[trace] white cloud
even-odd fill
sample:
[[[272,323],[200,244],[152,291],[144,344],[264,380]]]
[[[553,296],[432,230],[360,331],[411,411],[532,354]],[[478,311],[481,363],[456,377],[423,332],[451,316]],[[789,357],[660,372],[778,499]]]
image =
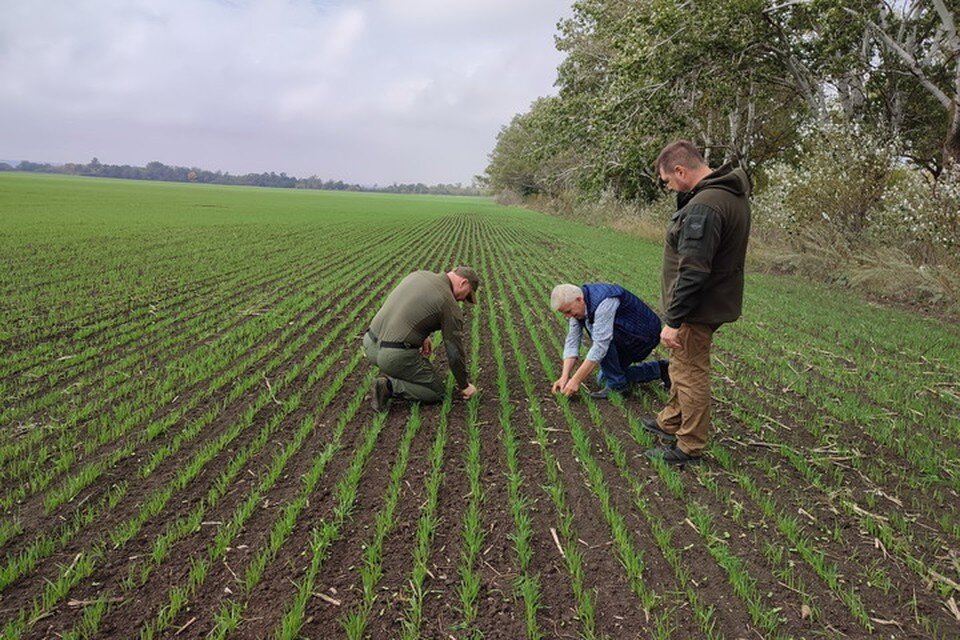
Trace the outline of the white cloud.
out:
[[[555,22],[569,12],[567,0],[360,0],[353,2],[294,0],[182,0],[159,3],[142,0],[80,0],[37,3],[26,0],[6,0],[0,32],[0,158],[61,162],[86,160],[96,154],[104,162],[140,164],[152,160],[240,172],[271,170],[364,182],[423,181],[467,181],[483,169],[499,128],[537,97],[551,91],[560,54],[552,48]]]

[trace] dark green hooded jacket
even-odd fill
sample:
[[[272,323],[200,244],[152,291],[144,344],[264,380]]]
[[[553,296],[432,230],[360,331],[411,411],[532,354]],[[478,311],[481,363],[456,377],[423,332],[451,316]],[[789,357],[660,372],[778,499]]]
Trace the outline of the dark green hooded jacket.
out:
[[[751,214],[749,199],[750,183],[744,171],[727,163],[699,182],[691,192],[677,197],[683,204],[673,216],[668,227],[664,252],[661,295],[666,324],[677,329],[684,322],[716,325],[736,320],[741,315],[744,283],[744,264],[750,228]]]

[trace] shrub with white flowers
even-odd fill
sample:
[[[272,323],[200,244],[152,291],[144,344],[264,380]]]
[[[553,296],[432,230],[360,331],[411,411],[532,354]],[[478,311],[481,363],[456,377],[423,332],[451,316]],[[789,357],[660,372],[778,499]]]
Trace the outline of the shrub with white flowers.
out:
[[[797,164],[780,163],[767,169],[764,181],[766,185],[754,198],[755,219],[759,227],[773,227],[783,231],[799,245],[806,232],[824,231],[852,249],[863,244],[897,247],[922,260],[932,252],[960,248],[960,166],[945,171],[935,182],[931,175],[905,162],[903,144],[851,124],[828,124],[804,132]]]

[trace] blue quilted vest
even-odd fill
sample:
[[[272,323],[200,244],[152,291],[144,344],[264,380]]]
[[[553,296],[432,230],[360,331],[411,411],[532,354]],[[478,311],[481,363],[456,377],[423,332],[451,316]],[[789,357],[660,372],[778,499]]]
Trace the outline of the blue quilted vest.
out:
[[[613,340],[621,354],[645,357],[660,340],[661,323],[659,318],[653,310],[634,294],[618,285],[606,283],[589,283],[581,286],[586,307],[587,318],[592,326],[597,308],[605,299],[612,297],[619,298],[619,305],[615,316]]]

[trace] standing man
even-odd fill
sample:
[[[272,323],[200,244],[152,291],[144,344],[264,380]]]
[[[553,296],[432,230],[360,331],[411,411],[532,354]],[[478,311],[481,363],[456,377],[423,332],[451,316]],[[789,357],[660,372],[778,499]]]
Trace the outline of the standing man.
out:
[[[605,283],[591,283],[580,287],[570,284],[559,284],[551,291],[551,307],[569,319],[569,327],[565,342],[561,377],[552,384],[553,393],[560,392],[569,397],[578,390],[582,382],[599,366],[598,380],[602,389],[589,395],[594,398],[607,400],[610,392],[627,393],[633,383],[661,380],[669,387],[668,360],[643,362],[659,342],[661,324],[657,315],[640,298],[618,285]],[[578,357],[583,329],[591,335],[592,345],[584,361],[571,376]]]
[[[391,397],[434,404],[442,400],[445,390],[444,379],[428,359],[432,351],[431,333],[441,330],[449,365],[463,398],[468,399],[476,393],[476,387],[468,382],[462,340],[463,314],[457,302],[465,300],[473,305],[480,280],[471,267],[461,266],[446,273],[416,271],[405,277],[389,295],[371,323],[363,342],[366,357],[386,375],[376,377],[371,392],[375,411],[385,411]]]
[[[710,350],[713,334],[723,323],[735,321],[741,315],[744,283],[744,264],[750,228],[749,180],[744,171],[729,164],[712,171],[698,150],[690,141],[677,141],[664,148],[655,163],[659,178],[668,189],[678,193],[678,210],[672,217],[667,230],[662,273],[662,303],[665,317],[660,339],[671,351],[671,390],[667,404],[655,418],[644,419],[644,426],[667,444],[644,452],[649,459],[659,458],[670,464],[697,463],[707,443],[710,426]]]

